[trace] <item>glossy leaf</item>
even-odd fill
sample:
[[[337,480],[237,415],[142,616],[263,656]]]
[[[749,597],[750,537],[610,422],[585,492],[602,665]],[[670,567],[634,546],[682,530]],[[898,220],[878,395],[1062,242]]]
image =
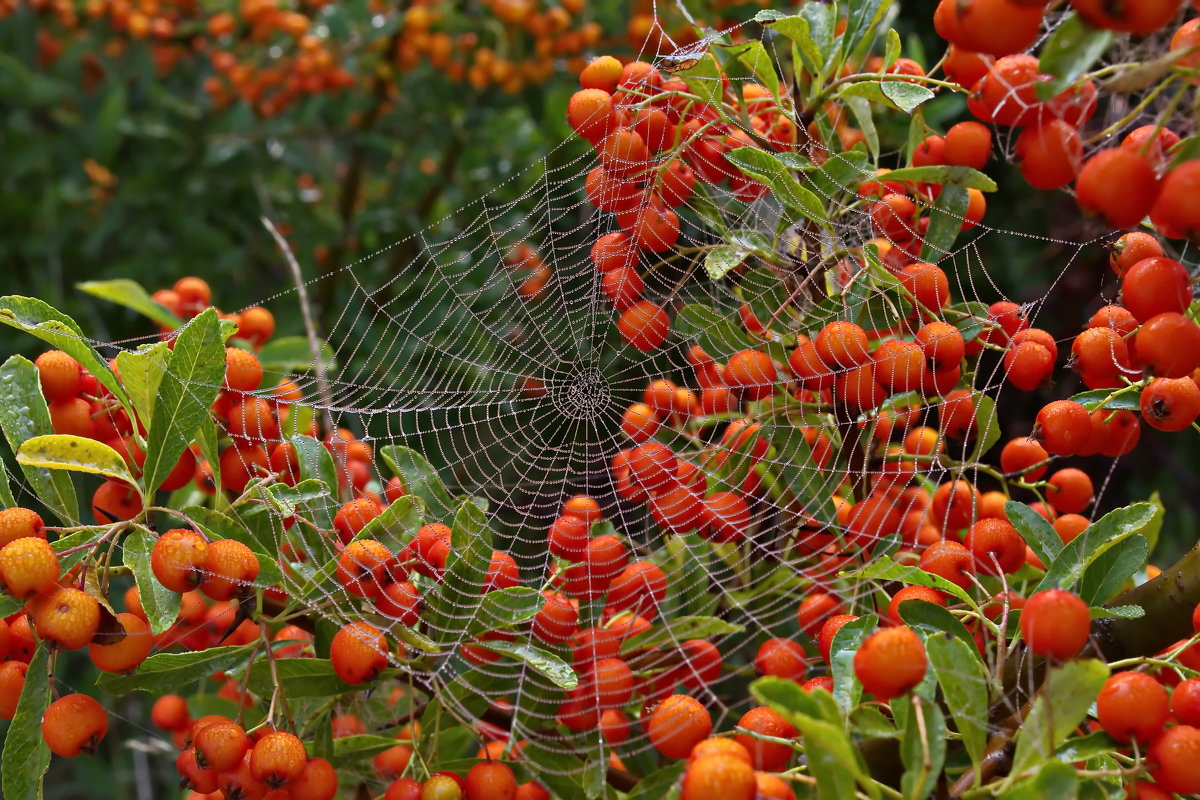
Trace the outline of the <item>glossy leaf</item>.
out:
[[[122,351],[116,356],[117,365],[123,383],[128,391],[133,408],[144,423],[151,419],[154,406],[157,400],[158,391],[163,375],[169,367],[172,352],[165,341],[153,345],[145,346],[135,351]]]
[[[193,440],[221,388],[225,372],[225,348],[220,333],[216,311],[208,308],[180,330],[176,339],[168,370],[163,373],[158,388],[158,396],[148,427],[146,460],[143,467],[146,494],[150,497],[175,466],[183,452]]]
[[[50,434],[29,439],[21,445],[16,454],[16,461],[24,466],[73,471],[89,473],[124,482],[140,490],[123,457],[111,447],[94,439],[72,435]]]
[[[927,657],[941,687],[946,706],[953,719],[972,763],[978,766],[985,750],[988,736],[988,679],[973,643],[968,643],[959,638],[945,635],[930,635],[925,638]]]
[[[705,269],[710,278],[714,280],[719,280],[744,262],[749,253],[745,249],[731,245],[719,245],[708,252],[705,257],[704,262]]]
[[[545,604],[545,599],[539,591],[528,587],[510,587],[491,591],[484,595],[473,618],[468,624],[466,630],[467,635],[474,636],[497,629],[516,625],[533,618]]]
[[[253,643],[244,645],[216,647],[197,652],[177,653],[161,653],[148,657],[133,674],[103,673],[97,681],[97,686],[111,694],[123,695],[133,691],[141,691],[158,695],[181,692],[191,684],[201,680],[214,673],[233,669],[245,663],[255,646]]]
[[[1028,716],[1023,722],[1018,734],[1011,774],[1019,774],[1050,759],[1056,750],[1087,716],[1089,710],[1110,674],[1107,664],[1094,659],[1080,659],[1050,669]]]
[[[275,658],[273,674],[270,661],[264,656],[256,659],[249,672],[249,691],[264,697],[270,697],[275,687],[274,675],[278,675],[279,684],[285,696],[290,699],[309,697],[330,697],[349,692],[361,691],[361,688],[347,683],[337,676],[329,659],[319,658]]]
[[[965,188],[953,185],[944,187],[929,215],[930,222],[921,253],[921,260],[936,263],[952,252],[956,239],[961,231],[969,203],[969,194]]]
[[[394,475],[400,477],[407,494],[419,497],[435,520],[445,521],[456,508],[452,498],[437,472],[423,456],[410,448],[397,445],[390,445],[380,448],[379,455],[388,465]]]
[[[272,339],[263,345],[257,356],[266,372],[299,372],[317,369],[308,338],[303,336],[287,336]],[[320,360],[320,369],[330,369],[336,366],[335,354],[332,347],[326,342],[320,341],[318,349]]]
[[[52,434],[53,430],[47,404],[42,395],[36,366],[23,356],[13,355],[0,368],[0,428],[14,453],[28,440],[38,436]],[[79,519],[78,501],[71,476],[66,472],[38,467],[22,466],[22,471],[37,497],[66,525],[76,524]]]
[[[1107,603],[1131,577],[1145,566],[1150,553],[1150,547],[1145,538],[1139,534],[1135,534],[1117,543],[1094,559],[1085,571],[1079,586],[1078,594],[1089,606]]]
[[[551,653],[538,647],[514,641],[491,640],[481,641],[472,642],[472,646],[491,651],[522,662],[549,679],[558,687],[569,690],[578,686],[578,677],[570,665]]]
[[[816,195],[803,187],[789,169],[774,155],[756,147],[742,147],[725,154],[728,161],[746,174],[768,185],[778,200],[790,210],[811,221],[823,226],[828,224],[826,210]]]
[[[28,332],[75,358],[124,405],[128,405],[128,397],[123,387],[109,368],[107,363],[91,346],[76,322],[69,317],[39,299],[12,295],[0,298],[0,323]]]
[[[1110,30],[1095,28],[1080,18],[1078,14],[1071,14],[1061,21],[1040,48],[1038,67],[1039,72],[1052,76],[1052,80],[1037,83],[1036,90],[1039,99],[1047,100],[1071,86],[1076,80],[1095,65],[1108,49],[1113,40],[1114,32]]]
[[[677,646],[678,642],[694,639],[705,639],[744,631],[744,627],[715,617],[707,616],[686,616],[660,622],[647,631],[628,638],[622,643],[621,652],[629,652],[640,649],[670,646]]]
[[[1043,564],[1051,565],[1063,548],[1062,538],[1048,521],[1026,504],[1015,501],[1008,501],[1005,505],[1006,516]]]
[[[151,565],[151,551],[156,539],[148,530],[139,527],[125,537],[122,547],[124,564],[131,569],[139,591],[139,599],[154,634],[160,634],[169,629],[178,617],[181,605],[181,595],[166,588],[154,577]]]
[[[982,172],[965,166],[934,165],[935,166],[907,167],[889,171],[886,176],[886,180],[918,182],[946,186],[952,185],[976,189],[986,192],[993,192],[998,189],[994,180]]]
[[[905,797],[916,800],[927,797],[940,778],[946,759],[947,729],[944,716],[936,703],[920,699],[915,693],[904,700],[895,701],[912,703],[912,707],[907,717],[901,741],[901,756],[905,769],[901,782],[901,790]]]
[[[131,309],[145,316],[162,326],[169,328],[176,328],[184,322],[167,308],[154,300],[148,292],[136,281],[129,279],[114,279],[112,280],[83,282],[75,285],[77,288],[91,295]]]
[[[43,778],[51,761],[51,753],[41,734],[41,720],[51,701],[52,683],[46,679],[49,654],[46,644],[38,645],[30,660],[26,679],[4,741],[3,757],[0,761],[0,787],[5,800],[41,800]]]
[[[1087,568],[1105,552],[1138,532],[1152,522],[1156,511],[1150,504],[1142,502],[1114,510],[1095,522],[1082,533],[1065,546],[1052,563],[1047,565],[1047,573],[1034,591],[1040,591],[1051,588],[1073,589],[1082,578]]]

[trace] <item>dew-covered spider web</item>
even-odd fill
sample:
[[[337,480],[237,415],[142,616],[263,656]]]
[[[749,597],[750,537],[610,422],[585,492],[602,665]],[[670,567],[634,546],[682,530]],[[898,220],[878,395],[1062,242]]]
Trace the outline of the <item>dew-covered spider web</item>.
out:
[[[796,614],[801,602],[819,592],[836,596],[841,614],[884,614],[900,573],[879,571],[885,558],[912,565],[915,543],[948,527],[956,510],[930,501],[939,486],[965,480],[984,492],[999,490],[996,443],[1031,433],[1032,413],[1005,380],[1001,338],[989,337],[988,305],[1011,300],[1030,324],[1050,330],[1063,351],[1096,308],[1114,300],[1118,286],[1099,255],[1112,234],[1080,218],[1068,194],[1044,199],[1051,216],[992,208],[959,236],[967,206],[926,198],[916,230],[931,241],[909,257],[937,263],[949,278],[949,304],[929,314],[990,345],[966,365],[962,383],[914,385],[864,409],[848,405],[840,385],[850,369],[827,364],[828,389],[803,388],[789,359],[801,339],[840,319],[911,341],[921,324],[885,250],[914,246],[881,234],[858,187],[880,166],[903,167],[920,141],[966,115],[945,90],[913,116],[870,106],[866,94],[841,106],[839,120],[794,105],[792,42],[774,26],[746,23],[679,45],[657,27],[641,56],[684,94],[728,105],[719,123],[672,127],[633,198],[601,180],[584,189],[599,162],[595,149],[577,136],[507,180],[522,190],[512,202],[485,196],[399,243],[416,255],[394,275],[385,270],[388,247],[301,287],[263,294],[257,305],[283,309],[332,280],[342,293],[322,357],[268,373],[256,395],[269,398],[278,383],[295,384],[275,421],[297,433],[354,440],[328,447],[296,440],[294,461],[280,474],[262,468],[286,433],[243,430],[237,454],[249,454],[250,489],[219,511],[278,546],[279,563],[266,599],[326,648],[334,630],[364,620],[388,635],[389,670],[371,695],[290,698],[291,713],[356,713],[370,733],[389,735],[409,720],[424,726],[410,774],[453,768],[490,740],[507,758],[537,747],[538,779],[566,798],[572,785],[594,797],[609,772],[645,777],[660,759],[637,719],[643,706],[675,691],[693,695],[711,712],[716,730],[730,730],[749,707],[756,651],[769,638],[791,639],[807,648],[809,678],[831,673]],[[445,567],[414,557],[406,577],[421,600],[420,619],[408,626],[338,580],[333,564],[343,546],[333,520],[345,503],[366,495],[389,509],[361,534],[411,557],[420,526],[441,523],[452,529]],[[749,177],[728,158],[712,158],[690,195],[673,206],[679,240],[657,252],[633,244],[619,281],[598,270],[591,252],[597,238],[636,227],[673,159],[691,162],[672,147],[712,141],[763,150],[788,168],[788,182],[761,166]],[[1129,79],[1129,91],[1106,92],[1082,129],[1084,158],[1140,126],[1163,121],[1182,137],[1194,132],[1186,105]],[[937,437],[941,455],[913,455],[904,444],[951,414],[941,398],[964,385],[977,422],[967,435]],[[612,296],[623,306],[645,300],[666,313],[671,325],[661,344],[639,350],[622,337]],[[549,643],[530,620],[538,602],[520,589],[563,594],[578,605],[577,635]],[[600,513],[583,545],[564,559],[549,547],[566,503],[579,494],[594,499]],[[720,366],[747,348],[769,355],[775,374],[740,394],[723,386]],[[1018,185],[1016,128],[992,125],[997,147],[985,171],[1005,188]],[[593,657],[620,657],[633,673],[632,693],[598,695],[589,675]],[[1167,50],[1168,35],[1116,42],[1106,61],[1144,60]],[[618,99],[630,119],[654,102],[661,86],[636,85]],[[662,466],[670,491],[650,496],[634,458]],[[1040,312],[1057,291],[1079,298],[1074,318],[1045,318]],[[1042,402],[1080,390],[1056,372],[1057,384],[1039,390]],[[895,12],[874,21],[874,52],[882,53]],[[630,428],[663,446],[634,456]],[[849,660],[834,664],[835,687],[849,693]],[[1023,289],[1011,279],[1013,260],[1033,258],[1018,274],[1035,277]],[[392,503],[385,489],[395,475],[407,494]],[[620,544],[588,550],[586,543],[608,535]],[[1098,506],[1116,488],[1097,479]],[[809,197],[831,214],[813,220]],[[805,196],[785,196],[789,180],[802,187]],[[1063,17],[1050,12],[1043,41]],[[996,414],[1011,396],[1018,412]],[[968,495],[968,518],[983,501]],[[761,91],[766,70],[779,82]],[[704,70],[720,61],[725,78]],[[969,193],[947,186],[940,197]]]

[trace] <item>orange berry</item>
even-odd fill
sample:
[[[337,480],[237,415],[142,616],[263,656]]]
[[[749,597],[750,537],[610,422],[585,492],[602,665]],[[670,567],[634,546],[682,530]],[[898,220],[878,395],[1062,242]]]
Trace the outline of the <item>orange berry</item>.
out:
[[[302,742],[293,734],[285,732],[274,732],[266,735],[255,743],[250,756],[250,770],[255,778],[276,789],[284,786],[301,775],[307,761],[307,754]]]
[[[123,481],[107,480],[98,487],[92,497],[91,509],[96,522],[101,525],[108,525],[118,521],[131,519],[141,513],[143,507],[142,498],[133,487]]]
[[[197,762],[201,768],[219,772],[236,769],[242,762],[251,745],[251,740],[241,726],[232,721],[221,721],[206,726],[194,734],[193,741]]]
[[[15,714],[17,704],[24,686],[28,665],[21,661],[9,660],[0,663],[0,719],[11,720]]]
[[[80,649],[89,643],[98,630],[100,622],[100,607],[95,598],[80,590],[63,586],[55,591],[38,596],[30,603],[29,610],[39,637],[54,642],[66,649]]]
[[[243,392],[251,392],[260,386],[263,375],[262,365],[255,354],[239,348],[226,347],[226,369],[224,383],[226,389]]]
[[[108,672],[123,672],[132,670],[142,663],[150,654],[154,641],[148,624],[143,618],[131,613],[126,612],[115,615],[124,631],[124,637],[115,643],[107,644],[103,633],[98,637],[100,641],[89,644],[89,655],[94,663],[100,670]]]
[[[203,578],[199,589],[209,598],[220,601],[229,600],[236,596],[247,586],[251,585],[258,575],[260,570],[258,559],[250,548],[241,542],[230,539],[212,541],[208,544],[206,556],[203,565]]]
[[[0,510],[0,548],[19,538],[32,537],[46,539],[45,527],[42,518],[35,512],[29,509],[17,507]]]
[[[330,648],[330,655],[335,673],[346,682],[355,685],[373,680],[388,664],[388,647],[383,632],[366,622],[354,622],[343,627],[334,635]]]
[[[1098,720],[1108,735],[1120,742],[1138,741],[1144,743],[1151,741],[1162,731],[1170,713],[1170,702],[1165,688],[1149,674],[1134,672],[1122,672],[1113,675],[1107,680],[1096,701]]]
[[[201,534],[187,529],[171,529],[160,535],[151,550],[151,565],[154,576],[166,589],[181,593],[195,589],[201,584],[210,546]]]
[[[102,706],[95,699],[83,694],[71,694],[51,703],[44,713],[41,724],[42,736],[50,750],[61,757],[74,757],[84,753],[92,753],[108,731],[108,717]]]
[[[708,711],[695,699],[689,696],[675,694],[664,699],[653,711],[646,725],[647,734],[651,742],[660,753],[669,758],[684,759],[689,755],[693,746],[708,736],[712,730],[712,722]]]
[[[754,770],[750,765],[735,757],[723,754],[719,754],[698,759],[688,766],[683,778],[680,796],[680,800],[754,800],[756,793],[756,780]]]
[[[368,498],[358,498],[345,504],[340,507],[334,518],[334,526],[343,543],[348,543],[372,520],[381,514],[382,510],[377,503]]]
[[[52,589],[59,577],[60,571],[57,557],[47,540],[31,537],[14,540],[0,549],[0,581],[10,595],[19,599],[27,599]]]
[[[746,734],[739,733],[735,738],[736,742],[742,745],[750,753],[755,769],[770,772],[780,772],[785,769],[795,753],[794,749],[786,745],[762,740]],[[737,723],[737,729],[776,738],[791,739],[798,735],[796,728],[776,712],[766,707],[759,707],[748,710]]]
[[[1063,589],[1052,589],[1035,593],[1026,600],[1020,619],[1021,632],[1030,650],[1036,654],[1064,660],[1078,654],[1085,644],[1090,634],[1091,620],[1087,605],[1076,595]]]
[[[52,350],[43,353],[36,358],[34,363],[37,368],[43,395],[49,403],[67,400],[78,396],[84,389],[83,367],[77,360],[64,352],[57,350]]]
[[[907,625],[881,629],[870,635],[855,654],[853,661],[855,673],[865,690],[884,701],[899,696],[915,686],[924,678],[927,667],[925,648],[919,637]]]
[[[183,697],[174,694],[160,696],[153,704],[150,717],[153,724],[160,728],[170,731],[182,731],[190,728],[190,720],[187,702]]]

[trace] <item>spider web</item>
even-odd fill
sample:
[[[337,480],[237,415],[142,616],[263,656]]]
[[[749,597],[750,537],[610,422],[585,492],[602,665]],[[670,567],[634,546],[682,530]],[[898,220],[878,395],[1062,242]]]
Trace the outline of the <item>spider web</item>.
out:
[[[410,541],[420,523],[455,525],[454,559],[470,560],[480,533],[465,505],[480,509],[494,549],[513,556],[524,588],[555,590],[566,564],[547,550],[549,530],[570,497],[584,493],[599,502],[603,517],[592,535],[612,532],[626,544],[629,561],[651,561],[667,578],[664,599],[634,608],[649,623],[654,647],[621,651],[635,671],[635,695],[618,709],[633,721],[627,741],[610,744],[598,729],[574,732],[555,721],[565,691],[528,660],[478,658],[478,632],[499,629],[478,587],[440,584],[423,575],[411,578],[425,600],[441,595],[441,613],[423,618],[413,634],[326,575],[307,596],[296,596],[307,574],[338,551],[329,521],[351,493],[345,456],[334,447],[334,468],[342,474],[340,497],[301,498],[293,516],[307,519],[285,529],[281,508],[256,502],[231,508],[251,524],[267,508],[278,536],[306,561],[285,558],[285,586],[316,631],[364,618],[408,645],[383,685],[405,687],[412,715],[426,725],[462,721],[477,727],[477,742],[441,737],[418,747],[410,775],[468,758],[486,739],[505,738],[507,753],[540,747],[539,778],[555,788],[572,781],[595,790],[611,757],[641,776],[652,770],[658,757],[636,718],[643,703],[673,689],[696,696],[712,714],[715,730],[730,730],[748,707],[755,651],[769,637],[789,638],[808,645],[811,677],[827,671],[795,619],[798,603],[818,590],[837,594],[847,613],[873,614],[895,584],[856,574],[900,544],[896,536],[851,537],[833,498],[861,498],[889,469],[878,456],[851,462],[852,445],[876,426],[878,417],[783,393],[775,400],[724,414],[676,413],[665,417],[655,438],[695,465],[725,461],[727,469],[710,468],[709,495],[724,481],[751,509],[744,539],[727,545],[662,529],[644,501],[623,498],[611,462],[633,444],[621,429],[622,416],[653,381],[666,378],[698,400],[705,393],[687,354],[698,343],[719,363],[748,346],[766,350],[780,364],[779,386],[787,385],[787,354],[795,334],[816,335],[823,308],[864,319],[864,327],[887,328],[898,322],[893,294],[872,288],[863,296],[838,296],[836,257],[875,238],[866,206],[852,191],[870,172],[864,161],[808,141],[796,153],[827,161],[804,185],[837,209],[826,231],[778,223],[788,212],[771,193],[744,203],[726,183],[704,187],[680,207],[679,252],[639,254],[642,296],[669,310],[672,331],[662,346],[645,353],[624,344],[588,252],[597,237],[620,229],[612,214],[597,210],[584,195],[584,179],[597,163],[594,150],[575,138],[510,179],[524,188],[511,203],[485,197],[405,241],[418,255],[396,275],[381,279],[389,247],[324,277],[351,290],[327,335],[334,362],[264,379],[264,397],[275,380],[293,380],[318,421],[348,430],[375,452],[375,470],[364,490],[381,494],[390,474],[384,456],[403,462],[402,481],[422,498],[420,517],[408,516],[385,531],[394,550]],[[950,278],[953,302],[1014,299],[1034,326],[1051,292],[1107,234],[1098,228],[1073,230],[1069,237],[989,227],[985,218],[937,261]],[[910,484],[928,489],[962,477],[985,489],[996,487],[978,443],[1027,433],[1016,424],[988,416],[973,440],[944,440],[946,461],[917,463]],[[1005,298],[989,255],[1006,236],[1053,245],[1056,255],[1041,296]],[[642,56],[670,74],[730,42],[758,36],[774,59],[790,60],[783,37],[745,25],[706,34],[698,43],[675,49],[664,32]],[[1154,100],[1132,117],[1141,96],[1133,93],[1105,103],[1083,131],[1099,133],[1124,120],[1113,136],[1156,119],[1167,107]],[[752,257],[717,279],[707,276],[705,258],[724,241],[717,229],[731,230],[747,248],[774,251],[773,266]],[[358,713],[371,731],[393,732],[399,711],[377,696],[339,702],[337,711]],[[736,418],[757,421],[771,449],[755,463],[722,436]],[[940,403],[904,394],[883,407],[921,406],[883,440],[895,444],[918,425],[936,427]],[[987,352],[971,380],[974,397],[1005,395],[1002,361]],[[579,605],[579,630],[616,625],[629,637],[629,615],[606,615],[604,595]],[[724,661],[718,677],[699,675],[685,654],[690,639],[710,640]],[[537,647],[572,663],[571,646],[545,645],[524,621],[508,628],[512,645]],[[829,463],[818,466],[801,427],[818,425],[832,437]],[[1165,41],[1152,37],[1113,48],[1114,62],[1166,49]],[[750,333],[738,321],[743,306],[770,330],[764,337]],[[1014,132],[997,125],[995,133],[1005,159],[1014,161]],[[299,301],[294,289],[261,298],[268,309]],[[320,475],[325,462],[301,454],[301,479]],[[1191,132],[1190,119],[1178,111],[1167,123],[1183,136]],[[754,81],[745,70],[730,71],[734,92]],[[952,321],[976,333],[984,320],[977,315]],[[430,464],[429,484],[413,485],[423,460]],[[1063,16],[1049,14],[1044,36],[1051,34]],[[880,164],[899,164],[902,152],[881,155]],[[601,707],[603,699],[583,693],[581,702]],[[436,642],[436,653],[421,652],[424,638]],[[1088,155],[1111,140],[1088,143]]]

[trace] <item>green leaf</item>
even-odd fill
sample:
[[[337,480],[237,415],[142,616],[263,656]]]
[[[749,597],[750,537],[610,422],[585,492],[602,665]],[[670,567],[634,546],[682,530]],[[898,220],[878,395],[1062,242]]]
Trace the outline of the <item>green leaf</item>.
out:
[[[720,280],[730,271],[744,262],[750,252],[743,248],[731,245],[719,245],[708,252],[705,257],[704,266],[707,273],[712,280]]]
[[[254,643],[243,645],[217,647],[198,652],[178,653],[160,653],[147,658],[134,674],[103,673],[97,681],[97,687],[116,695],[123,695],[133,691],[140,691],[156,694],[179,693],[189,685],[217,672],[228,671],[244,664],[255,647]]]
[[[773,97],[779,97],[779,80],[774,63],[762,42],[757,40],[727,46],[728,51],[749,70],[759,83],[766,87]]]
[[[1132,619],[1139,619],[1145,616],[1145,611],[1143,607],[1136,605],[1121,605],[1119,606],[1108,606],[1101,608],[1093,607],[1089,609],[1091,619],[1115,618]]]
[[[754,20],[767,28],[785,36],[796,44],[804,69],[815,78],[814,84],[821,84],[820,76],[825,72],[835,54],[833,46],[836,17],[836,9],[831,4],[807,3],[802,6],[797,15],[785,16],[774,10],[759,11]]]
[[[574,689],[578,684],[578,678],[571,666],[550,652],[531,645],[515,641],[489,640],[479,640],[471,643],[474,646],[501,654],[522,662],[549,679],[558,687],[568,690]]]
[[[776,197],[785,207],[799,215],[824,227],[828,225],[828,213],[816,195],[803,187],[792,172],[774,155],[756,147],[741,147],[727,153],[725,158],[745,174],[768,185]]]
[[[935,96],[934,92],[927,87],[914,83],[902,80],[895,80],[891,81],[883,81],[881,87],[883,94],[905,113],[910,114],[919,106]]]
[[[715,617],[707,616],[687,616],[665,621],[646,631],[629,638],[622,643],[621,652],[626,653],[639,649],[678,645],[682,641],[728,635],[744,631],[744,627]]]
[[[843,718],[840,708],[832,695],[823,690],[810,692],[803,689],[794,681],[773,677],[764,677],[753,682],[750,687],[751,694],[759,703],[771,708],[786,718],[802,715],[831,723],[840,724]]]
[[[803,737],[809,770],[817,782],[817,797],[823,800],[841,800],[856,796],[855,783],[870,797],[879,798],[878,785],[868,777],[859,749],[854,745],[841,725],[815,719],[804,714],[793,714],[790,719]]]
[[[868,36],[881,21],[885,12],[891,4],[891,0],[856,0],[848,4],[847,25],[842,35],[842,45],[841,50],[844,59],[851,56],[861,43],[865,43]]]
[[[736,314],[723,315],[708,305],[691,303],[685,306],[677,315],[675,326],[680,334],[686,338],[693,338],[709,353],[715,355],[729,353],[755,345],[755,341],[738,321]]]
[[[372,734],[359,734],[333,739],[333,754],[329,760],[335,769],[350,769],[360,765],[368,759],[383,752],[400,743],[396,739]]]
[[[123,383],[129,393],[132,405],[141,420],[146,423],[151,419],[159,388],[163,375],[169,367],[171,351],[166,341],[152,345],[144,346],[136,351],[122,351],[116,356],[117,366]]]
[[[4,741],[3,757],[0,761],[0,787],[6,800],[41,800],[43,779],[51,759],[51,753],[41,734],[41,720],[50,703],[52,683],[47,678],[49,652],[46,644],[39,644],[29,662],[27,675]]]
[[[867,97],[856,96],[854,91],[844,91],[839,96],[852,113],[864,137],[868,152],[874,160],[878,160],[880,151],[879,135],[875,123],[870,101]],[[861,82],[849,85],[848,89],[861,86],[870,87],[878,97],[878,102],[888,105],[877,82]],[[827,120],[826,114],[818,115],[818,121]],[[823,138],[832,134],[822,133]]]
[[[686,69],[678,71],[672,76],[683,80],[691,92],[701,99],[703,103],[710,105],[718,105],[723,91],[723,85],[720,68],[714,56],[707,52],[700,56],[696,63]]]
[[[429,627],[436,642],[442,644],[461,637],[461,630],[473,620],[482,600],[481,592],[493,551],[492,534],[482,510],[471,500],[462,504],[451,525],[451,548],[444,578],[427,598]]]
[[[116,279],[112,280],[85,282],[76,284],[77,288],[91,295],[129,308],[145,316],[164,327],[175,328],[183,324],[182,320],[164,306],[152,299],[149,293],[136,281],[129,279]]]
[[[446,520],[456,508],[453,499],[436,471],[423,456],[410,448],[397,445],[389,445],[379,449],[379,454],[396,476],[400,477],[407,494],[419,497],[436,520]]]
[[[51,434],[31,438],[22,444],[16,453],[16,461],[24,466],[83,472],[102,476],[127,483],[141,491],[121,455],[108,445],[90,438],[60,434]]]
[[[917,800],[928,797],[941,775],[946,757],[947,730],[944,716],[936,703],[921,700],[919,696],[914,694],[907,699],[913,706],[912,713],[908,714],[901,742],[901,756],[905,769],[901,782],[901,790],[905,797]]]
[[[988,394],[976,393],[973,398],[975,409],[975,440],[970,453],[967,459],[968,463],[976,463],[998,442],[1001,435],[1001,428],[998,417],[995,401]]]
[[[997,186],[992,178],[977,170],[968,167],[936,165],[932,166],[910,167],[893,170],[887,173],[886,180],[907,181],[949,186],[951,185],[975,189],[986,192],[993,192],[997,190]]]
[[[1062,538],[1048,521],[1026,504],[1011,500],[1005,503],[1005,513],[1011,523],[1023,537],[1025,541],[1042,562],[1048,566],[1053,563],[1063,548]]]
[[[637,784],[630,793],[626,796],[626,800],[661,800],[667,796],[671,788],[677,784],[683,772],[685,762],[676,762],[653,772],[639,780]]]
[[[979,661],[973,637],[966,627],[956,616],[943,606],[914,598],[899,605],[899,612],[903,621],[924,637],[932,637],[943,634],[951,634],[968,646],[970,652],[975,653],[975,659]]]
[[[873,560],[863,568],[854,572],[852,576],[855,581],[863,583],[878,581],[898,581],[908,585],[926,586],[950,594],[971,605],[975,605],[969,594],[959,586],[945,579],[925,571],[916,566],[900,564],[887,557],[881,557]]]
[[[1038,83],[1035,89],[1040,100],[1047,100],[1066,89],[1093,66],[1105,54],[1115,35],[1111,30],[1094,28],[1086,23],[1076,14],[1071,14],[1061,21],[1050,36],[1040,47],[1038,71],[1052,76],[1052,80]]]
[[[64,574],[81,561],[89,554],[89,550],[81,546],[96,543],[109,531],[108,526],[96,526],[85,528],[65,536],[60,537],[51,543],[51,547],[59,557],[59,563],[60,571]],[[64,551],[75,549],[75,552],[63,555]]]
[[[0,458],[0,507],[7,509],[8,508],[16,507],[17,503],[12,493],[7,465]]]
[[[337,676],[329,659],[315,658],[275,658],[274,665],[283,693],[289,700],[307,697],[331,697],[349,692],[361,691],[361,688],[347,683]],[[249,690],[262,697],[270,697],[275,687],[270,661],[264,657],[259,657],[249,671]]]
[[[282,438],[289,439],[310,429],[314,418],[314,410],[310,405],[292,404],[283,416],[281,423]]]
[[[1129,579],[1146,564],[1150,551],[1149,545],[1144,537],[1139,534],[1135,534],[1119,542],[1098,556],[1087,568],[1080,583],[1078,594],[1089,606],[1098,605],[1108,602]]]
[[[969,194],[965,188],[951,185],[944,187],[929,215],[930,223],[924,241],[920,259],[932,263],[936,263],[951,253],[955,242],[961,230],[969,204]]]
[[[1165,514],[1165,508],[1159,493],[1156,489],[1151,495],[1147,502],[1156,510],[1150,522],[1142,529],[1141,533],[1146,539],[1152,553],[1157,545],[1162,528]]]
[[[1047,573],[1034,591],[1040,591],[1052,588],[1072,589],[1082,578],[1088,566],[1099,558],[1102,554],[1122,541],[1134,535],[1151,523],[1156,511],[1150,504],[1142,502],[1114,510],[1095,522],[1064,547],[1052,563],[1047,565]]]
[[[1094,659],[1081,659],[1050,669],[1028,716],[1023,722],[1017,736],[1017,746],[1010,774],[1019,774],[1050,759],[1056,750],[1087,716],[1089,710],[1110,674],[1108,665]]]
[[[833,695],[842,710],[847,711],[857,705],[862,693],[862,687],[855,677],[853,666],[853,655],[869,635],[875,631],[878,621],[875,615],[867,614],[842,626],[835,635],[830,650],[831,673],[834,680],[834,688]]]
[[[336,367],[336,360],[333,348],[325,341],[318,342],[320,361],[320,366],[316,365],[308,339],[303,336],[290,336],[273,339],[265,343],[257,355],[266,372],[293,372],[313,370],[327,370]]]
[[[1074,767],[1069,764],[1056,761],[1052,761],[1041,766],[1036,777],[1018,783],[1012,789],[1000,796],[1005,800],[1076,800],[1079,796],[1079,779]],[[1109,750],[1113,747],[1110,741]]]
[[[156,539],[148,530],[138,527],[124,539],[122,547],[123,551],[124,564],[131,569],[139,591],[140,602],[147,616],[152,632],[157,635],[167,630],[178,618],[181,605],[181,595],[165,588],[154,576],[151,566],[151,551]]]
[[[46,402],[42,395],[36,366],[22,356],[13,355],[0,368],[0,428],[13,452],[17,452],[26,441],[38,436],[52,434],[53,428]],[[78,524],[79,519],[78,502],[73,482],[69,473],[22,465],[22,471],[37,497],[66,525]]]
[[[869,738],[896,738],[900,735],[893,722],[876,707],[868,705],[860,705],[849,714],[849,722],[852,730],[859,735]]]
[[[927,655],[941,687],[946,706],[951,715],[972,763],[978,768],[986,746],[988,734],[988,680],[975,647],[954,636],[942,635],[930,635],[925,641]]]
[[[416,530],[424,524],[424,505],[420,497],[412,495],[404,495],[392,503],[378,516],[373,519],[356,535],[355,539],[373,539],[383,543],[395,551],[407,544]]]
[[[158,487],[176,465],[181,455],[195,437],[222,386],[225,370],[225,348],[220,332],[216,310],[210,308],[193,319],[178,332],[168,370],[162,374],[147,436],[147,455],[143,468],[146,496],[152,498]]]
[[[490,631],[515,625],[533,618],[546,602],[539,590],[527,587],[509,587],[503,589],[493,590],[484,595],[473,618],[466,627],[466,635],[475,636]]]
[[[587,763],[574,755],[563,751],[560,744],[553,749],[540,741],[534,739],[521,746],[521,756],[531,764],[536,774],[536,779],[561,798],[570,798],[591,797],[592,782],[585,776],[589,768]],[[600,759],[594,758],[590,761],[603,764]],[[654,796],[656,800],[664,796]]]
[[[1089,412],[1102,408],[1112,411],[1123,410],[1139,411],[1140,407],[1140,391],[1124,391],[1114,396],[1115,389],[1098,389],[1086,391],[1075,395],[1069,399],[1084,406]]]
[[[128,406],[128,397],[123,387],[109,368],[107,363],[91,346],[76,322],[68,316],[38,299],[11,295],[0,298],[0,323],[25,331],[47,342],[76,359],[124,405]]]

